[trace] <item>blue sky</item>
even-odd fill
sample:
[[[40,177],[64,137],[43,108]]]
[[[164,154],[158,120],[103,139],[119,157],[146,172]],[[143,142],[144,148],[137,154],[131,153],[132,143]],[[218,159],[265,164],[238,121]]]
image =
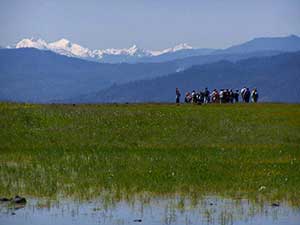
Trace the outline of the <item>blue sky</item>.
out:
[[[170,47],[180,43],[187,43],[195,47],[204,47],[221,48],[246,41],[255,37],[272,36],[284,36],[292,34],[300,35],[300,0],[294,0],[218,0],[180,0],[111,0],[107,1],[97,0],[0,0],[0,24],[1,30],[0,45],[4,46],[12,44],[26,37],[32,37],[41,38],[47,41],[54,41],[63,37],[87,47],[100,49],[113,47],[118,48],[128,47],[135,44],[141,47],[155,50]]]

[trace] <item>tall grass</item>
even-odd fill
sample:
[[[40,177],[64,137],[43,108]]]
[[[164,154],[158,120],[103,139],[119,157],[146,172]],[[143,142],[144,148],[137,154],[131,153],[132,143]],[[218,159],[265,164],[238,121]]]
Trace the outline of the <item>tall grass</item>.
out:
[[[144,104],[137,105],[38,105],[0,103],[0,195],[10,195],[19,194],[54,198],[60,196],[89,199],[109,190],[117,197],[144,192],[155,194],[179,194],[188,196],[212,193],[235,196],[246,195],[254,198],[260,195],[270,199],[285,199],[300,205],[300,105],[277,104],[229,105],[208,105],[204,106]]]

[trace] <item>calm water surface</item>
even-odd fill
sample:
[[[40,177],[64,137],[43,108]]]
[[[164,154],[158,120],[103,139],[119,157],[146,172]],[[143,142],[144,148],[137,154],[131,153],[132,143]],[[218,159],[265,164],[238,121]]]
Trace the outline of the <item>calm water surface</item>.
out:
[[[18,209],[6,203],[0,203],[0,225],[44,225],[57,224],[61,225],[78,224],[87,224],[91,225],[96,224],[111,225],[134,224],[153,225],[164,224],[168,225],[203,224],[212,225],[217,224],[228,225],[246,225],[251,224],[260,225],[300,225],[300,209],[288,206],[286,203],[281,202],[279,207],[274,207],[269,203],[255,202],[244,199],[235,200],[216,196],[208,196],[195,201],[178,197],[164,197],[143,199],[139,198],[128,201],[123,200],[116,202],[110,200],[98,199],[87,202],[78,202],[67,200],[52,202],[46,200],[36,199],[28,199],[26,206]]]

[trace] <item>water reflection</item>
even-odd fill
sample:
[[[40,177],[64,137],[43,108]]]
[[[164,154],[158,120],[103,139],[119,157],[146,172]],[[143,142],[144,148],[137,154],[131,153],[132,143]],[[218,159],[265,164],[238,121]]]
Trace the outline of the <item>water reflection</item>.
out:
[[[123,200],[116,202],[105,197],[93,201],[85,202],[79,202],[67,200],[57,201],[51,201],[40,199],[28,199],[27,205],[23,208],[12,207],[5,203],[1,203],[0,208],[0,224],[48,225],[49,224],[101,224],[105,225],[140,224],[154,225],[161,224],[169,225],[198,224],[212,225],[216,224],[229,225],[260,224],[278,224],[299,225],[300,217],[300,208],[292,208],[283,202],[277,207],[272,206],[269,202],[257,201],[256,202],[245,199],[232,199],[215,196],[207,196],[197,200],[185,198],[179,196],[167,197],[152,197],[140,196],[128,201]]]

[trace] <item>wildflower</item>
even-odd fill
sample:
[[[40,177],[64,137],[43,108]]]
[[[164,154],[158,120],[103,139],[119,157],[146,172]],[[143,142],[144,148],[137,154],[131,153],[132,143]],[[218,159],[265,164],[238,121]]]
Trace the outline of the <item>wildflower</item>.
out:
[[[266,189],[266,186],[261,186],[258,190],[258,191],[262,191]]]

